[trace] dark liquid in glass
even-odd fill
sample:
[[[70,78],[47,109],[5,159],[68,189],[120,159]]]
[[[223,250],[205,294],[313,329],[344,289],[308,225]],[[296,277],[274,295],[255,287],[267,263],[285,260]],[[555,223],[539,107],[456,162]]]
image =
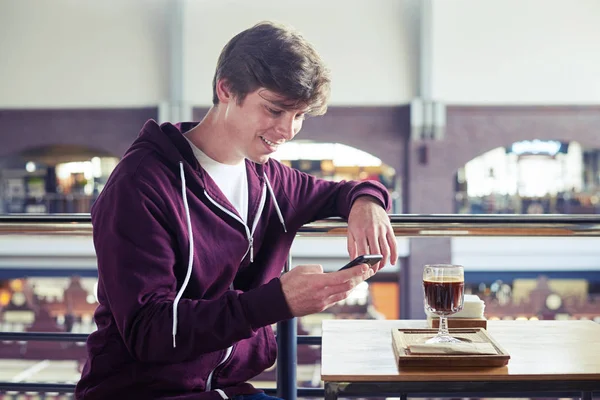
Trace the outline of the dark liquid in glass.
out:
[[[445,278],[443,281],[439,280],[424,280],[423,283],[426,301],[428,306],[432,312],[440,314],[449,314],[457,312],[461,310],[463,305],[464,281],[450,278]]]

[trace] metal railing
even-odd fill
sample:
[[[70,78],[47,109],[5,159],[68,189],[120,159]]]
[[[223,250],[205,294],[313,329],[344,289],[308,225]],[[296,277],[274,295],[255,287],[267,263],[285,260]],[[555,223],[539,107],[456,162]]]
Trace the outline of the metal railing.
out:
[[[413,237],[492,236],[563,236],[600,237],[600,215],[456,215],[389,215],[396,236]],[[92,226],[89,214],[53,215],[26,215],[0,215],[0,234],[45,234],[92,235]],[[304,226],[298,231],[298,236],[344,236],[346,232],[346,222],[338,218],[317,221]]]
[[[414,215],[389,215],[396,236],[411,237],[437,237],[510,236],[546,237],[551,236],[600,237],[600,215]],[[313,336],[298,336],[296,330],[296,319],[279,322],[277,339],[279,348],[276,389],[263,389],[268,394],[273,394],[288,400],[294,400],[298,397],[322,397],[324,393],[323,389],[309,388],[296,388],[296,345],[301,344],[321,345],[321,338]],[[92,227],[89,214],[72,214],[68,215],[0,215],[0,235],[91,235]],[[0,332],[0,340],[33,341],[85,341],[88,335],[67,333]],[[327,219],[304,225],[297,234],[300,236],[345,236],[347,231],[346,222],[341,219]],[[0,391],[8,391],[73,392],[75,386],[61,384],[0,382]]]

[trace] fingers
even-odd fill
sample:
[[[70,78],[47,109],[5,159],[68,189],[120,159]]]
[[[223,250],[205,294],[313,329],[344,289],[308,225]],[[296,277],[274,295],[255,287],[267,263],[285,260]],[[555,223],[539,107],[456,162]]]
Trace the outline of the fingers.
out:
[[[302,316],[322,311],[336,302],[346,298],[351,291],[359,284],[373,275],[373,271],[365,263],[345,270],[328,273],[323,273],[322,265],[299,265],[280,277],[281,287],[289,307],[294,316]]]
[[[351,259],[353,259],[357,257],[358,256],[356,247],[356,243],[350,230],[348,230],[347,237],[347,247],[348,253]]]
[[[390,247],[391,255],[390,263],[394,265],[397,263],[398,256],[397,249],[397,244],[395,235],[392,228],[390,226],[386,234],[387,243],[388,243]]]
[[[355,234],[348,229],[348,252],[351,259],[353,259],[360,255],[365,254],[369,254],[369,246],[367,237],[363,235],[359,236],[355,236]]]
[[[374,265],[373,269],[377,272],[385,265],[389,263],[393,265],[397,264],[397,245],[395,236],[390,224],[388,224],[359,233],[365,236],[361,238],[350,233],[348,235],[348,250],[352,259],[358,255],[363,254],[381,254],[383,257],[382,261]],[[351,249],[355,249],[356,253],[352,254]]]
[[[316,274],[323,273],[323,269],[322,265],[316,264],[307,264],[303,265],[299,265],[292,269],[292,271],[297,271],[297,273],[310,274]]]
[[[370,269],[369,265],[365,264],[362,264],[346,269],[339,271],[332,272],[324,274],[319,278],[323,286],[335,286],[356,278],[364,279],[368,279],[370,273]]]
[[[388,244],[384,235],[378,237],[379,242],[380,252],[379,254],[382,254],[383,258],[381,262],[377,264],[375,273],[376,272],[378,271],[382,268],[387,264],[390,256],[390,248]]]
[[[340,301],[344,300],[350,295],[351,291],[346,292],[338,293],[329,297],[326,302],[327,304],[325,308],[325,309],[339,302]]]
[[[341,271],[337,271],[328,273],[324,273],[321,265],[315,264],[313,265],[307,264],[305,265],[298,265],[285,275],[288,275],[287,279],[295,275],[315,275],[310,277],[314,290],[321,290],[326,287],[331,287],[343,284],[353,279],[364,280],[370,278],[370,269],[367,264],[363,264],[350,268]]]
[[[368,231],[366,236],[366,240],[367,244],[366,246],[365,253],[360,254],[381,254],[383,257],[382,261],[372,266],[373,270],[376,272],[384,266],[387,262],[389,255],[389,248],[385,240],[382,240],[382,235],[377,228],[375,228]]]
[[[363,269],[359,269],[360,266],[351,268],[354,269],[358,269],[364,272],[360,275],[356,275],[349,279],[340,283],[329,285],[324,288],[322,293],[324,297],[329,298],[333,296],[344,295],[341,299],[337,300],[338,301],[346,297],[356,286],[364,281],[374,275],[375,272],[370,268]],[[344,270],[339,272],[345,272]]]
[[[354,238],[356,245],[357,253],[357,257],[358,255],[367,254],[374,254],[372,249],[370,252],[369,246],[371,238],[372,234],[367,236],[357,237]]]

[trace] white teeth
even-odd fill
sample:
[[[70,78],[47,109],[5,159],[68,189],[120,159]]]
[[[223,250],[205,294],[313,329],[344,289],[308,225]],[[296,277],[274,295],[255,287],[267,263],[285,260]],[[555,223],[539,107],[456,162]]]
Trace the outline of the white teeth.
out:
[[[271,146],[278,146],[278,144],[270,141],[263,137],[260,137],[264,142]]]

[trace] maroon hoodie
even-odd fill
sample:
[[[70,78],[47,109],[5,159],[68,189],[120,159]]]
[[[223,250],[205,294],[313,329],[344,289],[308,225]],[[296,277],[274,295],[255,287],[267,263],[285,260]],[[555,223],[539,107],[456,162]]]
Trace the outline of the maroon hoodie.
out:
[[[247,381],[274,364],[277,351],[271,324],[293,317],[284,297],[279,279],[295,234],[301,226],[315,220],[334,216],[347,217],[353,200],[362,195],[374,196],[386,209],[390,206],[387,190],[376,182],[332,182],[318,179],[271,160],[262,166],[246,160],[249,191],[247,225],[198,162],[182,133],[195,126],[188,122],[177,126],[148,121],[135,141],[115,169],[91,210],[99,277],[98,292],[99,305],[94,316],[98,328],[87,340],[88,358],[76,389],[76,399],[214,399],[257,392]]]

